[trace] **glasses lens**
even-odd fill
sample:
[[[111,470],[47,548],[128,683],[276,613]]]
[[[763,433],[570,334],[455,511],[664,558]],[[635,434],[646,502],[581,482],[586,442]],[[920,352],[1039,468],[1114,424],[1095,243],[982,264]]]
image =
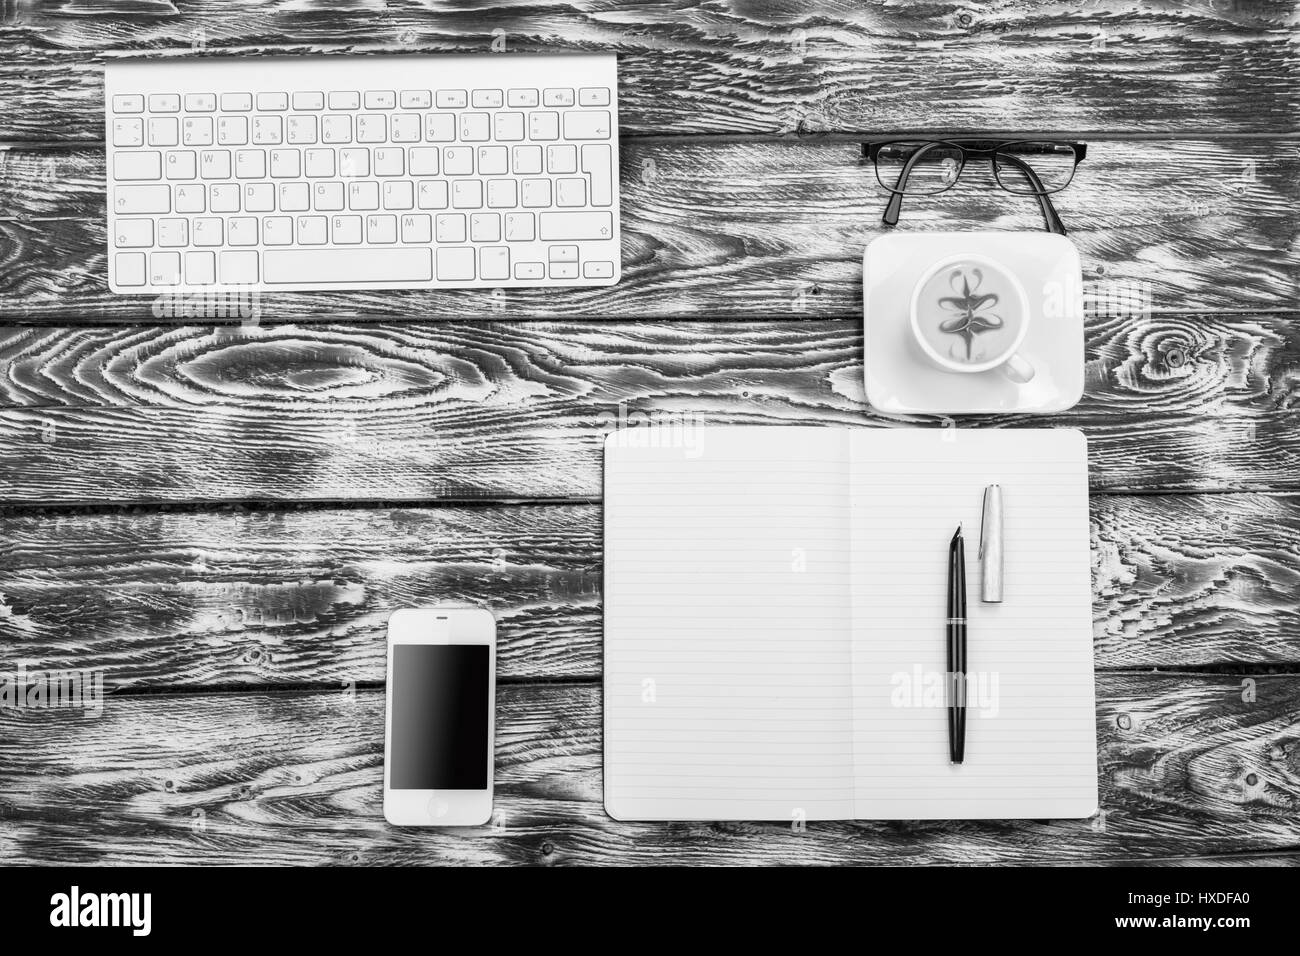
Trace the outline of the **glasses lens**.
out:
[[[1048,142],[1019,142],[1000,147],[994,155],[995,170],[999,183],[1008,191],[1027,194],[1050,193],[1063,189],[1072,179],[1076,164],[1075,148],[1067,144]]]
[[[879,184],[892,191],[914,196],[938,193],[950,188],[960,175],[963,160],[961,149],[945,144],[923,141],[899,141],[882,144],[876,154],[876,171]]]

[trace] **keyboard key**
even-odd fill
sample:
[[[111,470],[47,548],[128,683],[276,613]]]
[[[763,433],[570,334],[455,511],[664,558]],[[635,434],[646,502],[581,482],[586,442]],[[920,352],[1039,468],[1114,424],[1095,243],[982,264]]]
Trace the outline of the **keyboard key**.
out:
[[[114,269],[116,284],[120,286],[138,287],[146,285],[146,255],[142,253],[118,253],[115,257]]]
[[[115,119],[112,125],[113,133],[113,145],[121,147],[133,147],[143,145],[144,137],[144,120],[137,118]]]
[[[454,115],[447,113],[432,113],[425,116],[425,141],[430,142],[450,142],[455,140],[455,124]]]
[[[328,218],[321,216],[300,216],[297,220],[298,243],[302,245],[323,245],[327,243],[328,225]]]
[[[240,193],[240,187],[234,183],[213,184],[209,189],[210,210],[215,213],[237,212],[241,209]]]
[[[545,265],[540,262],[521,262],[516,264],[515,269],[515,278],[521,280],[539,280],[544,278],[545,272]]]
[[[320,211],[340,211],[344,209],[345,201],[343,184],[339,182],[317,183],[313,193],[313,209]]]
[[[298,178],[301,174],[301,151],[294,148],[285,148],[270,150],[270,174],[272,178]]]
[[[495,213],[478,213],[470,216],[470,239],[475,242],[500,242],[500,216]]]
[[[444,214],[436,217],[436,237],[438,242],[465,242],[466,217],[462,214]]]
[[[275,210],[275,186],[270,183],[256,183],[245,185],[243,193],[244,210],[248,212],[269,212]]]
[[[578,102],[580,106],[588,107],[607,106],[610,104],[610,91],[606,88],[583,88],[579,90]]]
[[[219,281],[224,284],[235,285],[251,284],[258,282],[258,253],[254,251],[224,251],[218,254],[218,271]]]
[[[301,91],[293,93],[292,104],[294,110],[305,111],[318,111],[323,109],[325,104],[324,94],[319,91]]]
[[[307,183],[299,182],[279,184],[278,209],[285,212],[293,212],[306,211],[310,209],[310,188]]]
[[[613,193],[612,148],[607,144],[584,144],[581,149],[581,170],[590,178],[590,201],[593,206],[609,207],[612,203]]]
[[[188,180],[196,178],[196,155],[193,151],[185,150],[168,151],[165,166],[165,175],[168,180]]]
[[[283,111],[289,108],[289,99],[287,94],[282,92],[265,92],[257,94],[256,103],[258,111]]]
[[[501,246],[483,247],[480,251],[479,276],[485,280],[508,280],[510,276],[510,255],[508,247]]]
[[[201,217],[193,220],[193,245],[205,247],[222,246],[224,239],[224,220],[216,217]]]
[[[555,245],[548,248],[548,258],[551,263],[563,262],[564,263],[577,263],[579,260],[579,247],[576,245]]]
[[[524,108],[535,107],[539,105],[539,95],[537,89],[510,89],[507,95],[507,105],[512,108]]]
[[[476,142],[487,141],[490,137],[490,114],[478,112],[461,113],[459,127],[459,137],[462,142]]]
[[[524,114],[517,112],[501,112],[494,115],[494,137],[496,141],[501,142],[519,141],[524,139]]]
[[[489,208],[514,208],[517,204],[517,182],[512,179],[489,180],[487,194],[487,204]]]
[[[223,116],[218,119],[217,128],[217,142],[222,145],[246,145],[248,141],[248,122],[246,117],[240,116]]]
[[[578,263],[550,263],[549,268],[549,274],[552,279],[576,279],[578,276]]]
[[[328,98],[329,108],[333,110],[355,110],[360,108],[361,101],[359,92],[353,91],[336,91],[330,93]]]
[[[155,185],[141,185],[117,186],[114,190],[113,206],[115,214],[150,214],[169,213],[171,209],[171,187],[165,183]]]
[[[358,178],[370,176],[370,152],[368,148],[341,149],[338,154],[339,166],[339,176],[346,178]]]
[[[386,115],[375,113],[364,113],[357,116],[356,123],[356,140],[360,143],[375,143],[386,142],[388,138],[387,121]]]
[[[181,97],[177,94],[151,94],[148,99],[150,113],[179,113],[181,105]]]
[[[547,171],[552,174],[571,174],[577,172],[577,147],[570,144],[550,146],[546,147],[547,163]]]
[[[372,181],[352,182],[348,186],[348,208],[355,211],[364,211],[377,210],[379,206],[379,184]]]
[[[261,179],[266,177],[266,152],[259,149],[249,149],[235,151],[235,177],[239,179]]]
[[[483,203],[482,182],[476,179],[464,179],[455,181],[452,185],[452,208],[473,209],[481,208]]]
[[[609,139],[612,131],[609,111],[569,111],[564,114],[565,139],[578,140]]]
[[[230,179],[231,163],[230,150],[205,150],[200,153],[200,176],[205,179]]]
[[[515,173],[521,175],[533,175],[542,173],[542,147],[531,145],[529,146],[517,146],[513,148],[513,168]]]
[[[227,220],[228,244],[232,246],[255,246],[258,241],[258,219],[253,217],[235,217]]]
[[[367,91],[364,97],[365,109],[370,110],[381,110],[392,109],[396,107],[396,95],[394,91],[387,90]]]
[[[547,179],[525,179],[521,181],[522,196],[521,205],[526,208],[543,208],[551,205],[551,181]]]
[[[504,175],[509,171],[508,164],[509,152],[506,146],[485,146],[478,149],[478,169],[480,175]]]
[[[366,218],[367,241],[372,244],[388,244],[395,243],[397,239],[397,220],[395,216],[387,215],[371,215]]]
[[[179,144],[179,125],[176,117],[152,117],[148,122],[148,134],[149,144],[153,146],[174,146]]]
[[[194,184],[176,185],[174,199],[175,211],[179,213],[200,213],[206,211],[206,188],[201,184]]]
[[[215,112],[217,105],[217,98],[215,94],[199,93],[186,94],[184,101],[186,113],[208,113]]]
[[[332,242],[337,245],[359,244],[361,240],[363,218],[359,216],[337,216],[332,219]]]
[[[181,263],[180,254],[175,252],[152,252],[149,256],[149,277],[151,285],[160,286],[172,286],[180,284],[181,278]]]
[[[265,145],[279,145],[283,139],[283,118],[277,115],[259,115],[254,118],[252,130],[252,140],[254,144]]]
[[[350,115],[344,114],[330,114],[321,118],[321,142],[326,143],[350,143],[352,138],[352,119]]]
[[[530,112],[529,117],[529,138],[536,141],[553,141],[559,139],[559,114],[552,112]]]
[[[613,277],[613,262],[609,261],[589,261],[583,264],[583,273],[585,278],[592,279],[604,279]]]
[[[227,112],[247,112],[252,110],[253,100],[252,95],[248,93],[223,93],[220,99],[221,110]]]
[[[144,109],[144,96],[137,94],[127,94],[123,95],[114,95],[111,100],[113,113],[142,113]]]
[[[182,124],[182,141],[185,145],[196,146],[207,146],[213,143],[214,133],[213,118],[205,116],[199,117],[187,117]]]
[[[581,178],[560,178],[555,181],[555,206],[565,208],[586,207],[586,180]]]
[[[440,150],[436,147],[409,147],[409,166],[410,174],[414,176],[437,175],[439,170],[439,156]]]
[[[475,251],[473,247],[452,247],[448,248],[440,247],[437,251],[437,276],[440,281],[459,281],[470,280],[475,277]]]
[[[432,95],[430,90],[405,90],[400,93],[400,104],[403,109],[429,109],[432,104]]]
[[[417,203],[419,209],[444,209],[448,207],[448,186],[446,181],[440,180],[426,180],[419,183],[417,193]]]
[[[436,101],[438,109],[464,109],[468,104],[468,98],[465,90],[438,90],[436,97]]]
[[[477,109],[497,109],[501,107],[504,101],[502,91],[498,89],[487,89],[483,90],[474,90],[472,94],[472,106]]]
[[[429,282],[432,278],[430,248],[385,248],[268,250],[264,255],[265,282],[272,284],[332,284],[366,282]]]
[[[432,221],[430,216],[426,214],[410,214],[401,217],[402,240],[405,243],[432,243]]]
[[[390,120],[390,136],[393,143],[400,143],[420,142],[422,122],[420,115],[413,113],[400,113],[392,116]]]
[[[607,239],[612,237],[613,233],[612,215],[608,212],[544,212],[539,215],[539,238],[544,241],[587,240]]]
[[[309,114],[294,114],[289,117],[286,132],[286,143],[300,145],[313,144],[317,143],[317,117]]]
[[[553,88],[544,90],[543,101],[544,105],[550,107],[565,107],[574,105],[574,92],[572,88]]]
[[[471,147],[444,147],[442,162],[444,175],[469,175],[473,173],[473,160],[474,152]]]
[[[401,176],[405,173],[404,150],[399,146],[392,147],[376,148],[374,152],[374,175],[384,177]]]
[[[119,248],[149,247],[153,245],[153,238],[154,220],[143,218],[141,219],[118,219],[115,225],[115,244]]]
[[[284,216],[265,217],[262,222],[263,244],[269,246],[280,246],[291,245],[293,240],[292,218]]]
[[[185,282],[190,285],[209,285],[215,283],[216,279],[215,268],[215,254],[209,251],[189,251],[184,254],[184,270]]]
[[[505,240],[510,241],[533,241],[535,237],[535,213],[507,213],[505,217]]]
[[[383,204],[385,209],[392,210],[410,210],[414,207],[413,184],[408,181],[394,181],[384,183],[383,190]]]
[[[317,178],[332,177],[336,175],[335,152],[331,149],[306,149],[305,154],[305,175],[309,178]]]
[[[120,181],[139,181],[157,180],[161,178],[162,154],[156,151],[124,151],[114,153],[113,162],[113,177]]]

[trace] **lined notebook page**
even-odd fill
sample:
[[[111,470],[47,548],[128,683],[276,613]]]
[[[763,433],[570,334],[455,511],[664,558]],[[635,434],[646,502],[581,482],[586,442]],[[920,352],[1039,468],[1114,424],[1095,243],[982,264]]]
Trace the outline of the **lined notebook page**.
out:
[[[1096,811],[1097,780],[1086,447],[1082,433],[1069,429],[887,430],[854,434],[852,509],[855,546],[852,581],[857,817],[875,819],[1085,817]],[[948,546],[959,521],[966,544],[968,619],[968,707],[965,759],[961,765],[949,764],[944,686]],[[981,603],[979,545],[983,488],[993,482],[1001,485],[1004,516],[1004,593],[1002,604]]]
[[[843,429],[797,428],[697,428],[675,447],[638,447],[638,440],[684,437],[643,428],[614,433],[606,444],[605,535],[605,804],[617,819],[844,819],[854,814],[855,785],[850,627],[849,433]]]

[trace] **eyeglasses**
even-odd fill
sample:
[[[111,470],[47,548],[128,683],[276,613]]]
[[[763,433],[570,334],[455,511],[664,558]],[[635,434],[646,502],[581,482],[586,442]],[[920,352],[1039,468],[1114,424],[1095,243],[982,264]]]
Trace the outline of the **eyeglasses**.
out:
[[[1068,186],[1087,151],[1084,144],[1055,141],[927,140],[899,140],[863,144],[863,155],[874,163],[878,182],[892,194],[882,221],[891,226],[898,222],[903,196],[936,195],[950,189],[957,181],[970,158],[986,158],[991,162],[995,179],[1001,188],[1012,193],[1035,196],[1051,231],[1065,235],[1065,228],[1047,196]]]

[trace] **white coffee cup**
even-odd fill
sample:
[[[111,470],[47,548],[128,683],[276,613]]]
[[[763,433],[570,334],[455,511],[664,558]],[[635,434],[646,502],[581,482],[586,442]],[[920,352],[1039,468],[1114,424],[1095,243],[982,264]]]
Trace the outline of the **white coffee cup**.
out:
[[[915,285],[910,303],[910,326],[914,340],[927,358],[944,370],[961,374],[986,372],[996,369],[1012,381],[1023,384],[1034,378],[1035,368],[1019,353],[1032,319],[1027,292],[1013,273],[996,261],[977,254],[959,254],[940,260],[927,269]]]

